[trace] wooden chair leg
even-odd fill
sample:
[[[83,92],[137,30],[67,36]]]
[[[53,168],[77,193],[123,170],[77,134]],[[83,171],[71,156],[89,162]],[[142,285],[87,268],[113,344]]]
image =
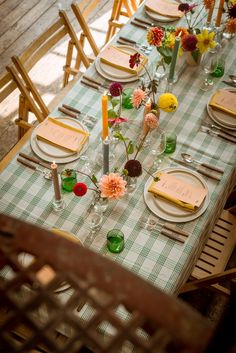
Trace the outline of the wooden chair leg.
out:
[[[122,4],[122,0],[114,0],[111,16],[111,17],[108,23],[108,29],[105,41],[105,44],[112,38],[115,33],[116,29],[116,27],[114,27],[113,23],[119,20],[121,9]]]
[[[68,83],[69,82],[70,70],[72,61],[73,51],[74,45],[71,40],[68,43],[66,58],[66,63],[64,67],[63,68],[64,72],[63,85],[64,88]]]
[[[20,140],[28,129],[31,127],[32,127],[32,125],[28,123],[28,120],[30,108],[28,100],[21,94],[20,93],[19,100],[19,118],[15,120],[16,125],[18,125],[18,140]]]
[[[127,12],[129,18],[130,17],[131,17],[133,13],[131,8],[130,7],[128,0],[122,0],[123,2],[123,4]]]

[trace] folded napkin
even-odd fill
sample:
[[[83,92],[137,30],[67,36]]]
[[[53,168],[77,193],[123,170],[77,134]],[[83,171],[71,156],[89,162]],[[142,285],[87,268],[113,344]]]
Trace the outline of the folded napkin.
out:
[[[236,94],[227,90],[223,90],[223,89],[215,92],[215,93],[212,97],[209,104],[212,107],[225,112],[229,114],[234,117],[236,117]]]
[[[132,69],[129,66],[129,62],[131,53],[122,48],[117,47],[113,46],[109,46],[101,52],[99,56],[101,61],[102,62],[116,68],[127,72],[133,74],[137,75],[136,74],[143,69],[143,65],[145,65],[147,61],[147,57],[141,54],[140,58],[141,62],[139,66]]]
[[[164,16],[172,18],[172,17],[176,18],[180,18],[182,17],[184,13],[178,10],[179,3],[173,1],[173,2],[169,0],[147,0],[147,1],[145,4],[146,9],[150,11],[158,14]]]
[[[81,244],[81,242],[75,235],[71,233],[60,229],[54,228],[53,228],[50,230],[54,233],[67,239],[77,243],[80,244]]]
[[[162,172],[158,172],[156,176],[160,179],[157,182],[153,181],[147,191],[150,192],[156,197],[160,197],[176,205],[189,211],[195,211],[199,209],[203,202],[207,194],[207,190],[202,187],[197,187],[182,180],[181,180],[174,176],[170,174]]]
[[[86,131],[74,127],[66,124],[57,119],[51,118],[53,117],[49,117],[43,121],[37,128],[36,133],[37,138],[41,139],[51,144],[64,149],[74,152],[78,152],[81,150],[89,135]]]

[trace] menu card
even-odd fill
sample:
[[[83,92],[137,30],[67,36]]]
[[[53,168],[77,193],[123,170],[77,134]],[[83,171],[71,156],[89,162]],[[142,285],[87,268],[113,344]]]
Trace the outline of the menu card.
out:
[[[212,97],[209,104],[212,107],[225,112],[235,117],[236,117],[236,97],[235,93],[225,90],[222,89],[215,92],[215,93]]]
[[[88,138],[89,134],[85,131],[66,124],[62,122],[57,119],[49,117],[43,121],[37,128],[36,133],[37,138],[44,140],[49,143],[58,147],[74,152],[79,152]]]
[[[147,61],[147,57],[142,55],[140,56],[141,64],[137,67],[135,66],[132,70],[129,66],[129,62],[131,53],[122,48],[117,47],[113,46],[109,46],[100,53],[99,58],[100,56],[100,61],[111,66],[133,74],[138,74],[136,73],[143,69],[143,65],[145,65]]]
[[[177,205],[190,211],[196,211],[202,204],[207,194],[207,190],[202,187],[198,187],[179,179],[173,175],[163,172],[159,172],[156,176],[160,179],[157,182],[153,181],[148,190],[148,191],[152,193],[156,196],[161,197]]]
[[[184,13],[178,10],[179,3],[173,1],[167,0],[169,1],[163,0],[147,0],[147,1],[145,4],[146,9],[155,13],[159,14],[163,16],[170,17],[175,17],[180,18],[182,17]]]

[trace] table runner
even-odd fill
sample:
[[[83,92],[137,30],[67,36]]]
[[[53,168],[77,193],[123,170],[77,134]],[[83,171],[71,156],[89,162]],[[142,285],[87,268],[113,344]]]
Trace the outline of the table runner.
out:
[[[89,230],[83,221],[86,210],[91,202],[92,194],[88,194],[82,198],[78,198],[71,193],[64,193],[63,197],[66,203],[66,209],[59,214],[53,212],[51,206],[54,193],[52,184],[43,178],[42,175],[20,165],[16,160],[17,155],[0,175],[0,211],[49,229],[54,227],[70,231],[80,238],[84,245],[110,258],[143,277],[168,293],[177,293],[181,285],[185,282],[207,239],[209,233],[223,208],[227,196],[235,183],[236,145],[216,137],[211,136],[199,131],[200,125],[207,116],[206,109],[206,104],[215,89],[224,87],[221,79],[216,80],[213,90],[208,92],[202,92],[199,88],[204,75],[195,68],[187,67],[182,73],[172,91],[178,98],[179,106],[176,112],[169,114],[161,112],[161,128],[173,130],[177,133],[178,138],[177,149],[173,157],[179,158],[180,152],[186,152],[201,160],[212,164],[224,169],[224,174],[220,183],[206,178],[210,193],[210,203],[205,213],[196,220],[181,224],[181,228],[191,234],[185,242],[181,244],[157,233],[151,233],[140,228],[138,223],[141,216],[147,216],[150,212],[146,206],[143,197],[143,190],[145,183],[149,176],[144,172],[138,180],[138,185],[134,193],[127,195],[119,201],[111,202],[104,216],[104,221],[100,230],[93,241],[88,241]],[[96,156],[93,152],[102,148],[100,139],[101,131],[101,93],[83,86],[79,81],[68,94],[62,102],[71,105],[88,114],[96,117],[97,122],[91,131],[90,144],[87,154],[95,160]],[[119,228],[125,233],[125,248],[121,254],[110,254],[106,248],[106,233],[113,228]],[[130,119],[125,126],[126,136],[137,139],[141,131],[143,109],[137,110],[124,110],[122,114]],[[128,23],[119,34],[140,42],[145,42],[145,31]],[[226,63],[226,74],[235,73],[235,41],[233,38],[224,50],[227,58]],[[115,150],[116,154],[112,166],[120,168],[124,165],[125,157],[123,146],[119,144]],[[149,167],[153,159],[145,148],[140,154],[139,159],[145,168]],[[93,65],[88,69],[87,74],[107,84],[107,80],[100,78]],[[60,168],[81,168],[82,164],[81,159]],[[180,167],[166,157],[162,167]],[[101,164],[97,163],[94,172],[99,177],[102,171]],[[21,151],[33,155],[29,142]],[[154,47],[149,61],[155,61],[158,53]],[[136,87],[138,82],[123,85],[127,87]],[[138,11],[139,17],[145,12],[142,6]],[[158,88],[163,92],[165,88],[165,82]],[[55,110],[51,115],[60,116],[59,112]],[[178,24],[185,22],[183,18]]]

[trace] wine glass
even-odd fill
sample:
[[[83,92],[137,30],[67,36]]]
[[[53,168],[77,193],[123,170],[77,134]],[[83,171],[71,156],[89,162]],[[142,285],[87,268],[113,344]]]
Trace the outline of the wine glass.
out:
[[[211,87],[213,85],[213,81],[209,76],[209,74],[213,73],[215,70],[217,66],[217,57],[216,48],[215,46],[214,50],[210,50],[205,53],[202,58],[200,65],[205,74],[205,77],[202,86],[199,88],[204,91],[208,91]]]
[[[162,157],[166,147],[166,138],[165,131],[161,129],[155,129],[152,133],[151,139],[151,143],[150,145],[151,149],[151,153],[155,158],[151,169],[156,171],[160,166],[162,162]]]
[[[85,224],[87,224],[90,229],[90,232],[88,236],[88,240],[93,240],[97,230],[99,229],[101,225],[103,220],[103,216],[102,207],[98,207],[98,205],[94,203],[92,203],[88,209],[85,215]]]

